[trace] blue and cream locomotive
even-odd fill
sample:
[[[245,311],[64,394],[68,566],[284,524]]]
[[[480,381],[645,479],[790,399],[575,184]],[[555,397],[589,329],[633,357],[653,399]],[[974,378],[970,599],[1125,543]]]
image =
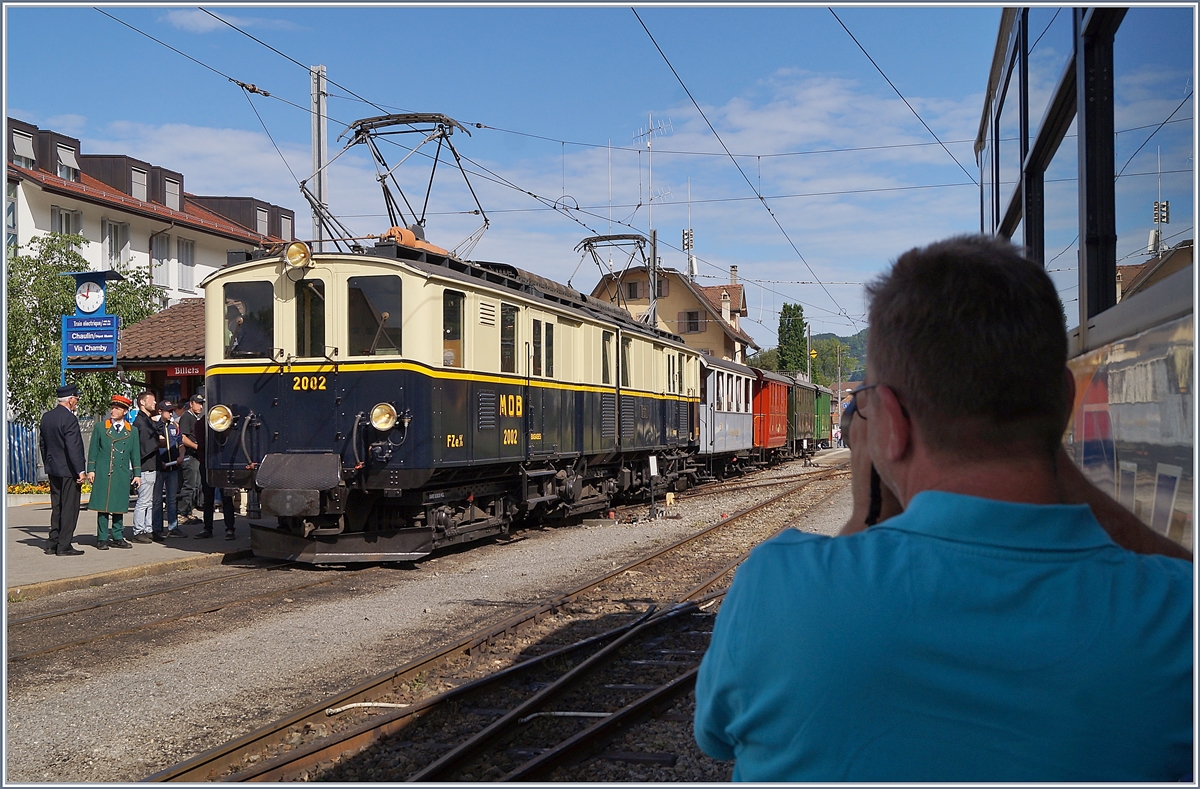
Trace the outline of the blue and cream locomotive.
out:
[[[255,490],[259,514],[275,524],[252,526],[252,545],[256,555],[313,562],[412,560],[443,546],[505,532],[522,517],[552,519],[602,510],[621,499],[645,494],[654,464],[656,491],[682,487],[699,435],[700,357],[673,335],[636,321],[624,311],[505,264],[464,261],[398,227],[366,253],[313,254],[302,241],[227,266],[203,282],[206,296],[206,384],[209,403],[207,473],[214,486]]]

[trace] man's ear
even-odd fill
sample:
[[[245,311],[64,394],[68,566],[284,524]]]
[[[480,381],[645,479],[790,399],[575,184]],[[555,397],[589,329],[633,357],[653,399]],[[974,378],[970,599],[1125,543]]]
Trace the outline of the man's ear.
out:
[[[913,425],[900,402],[891,389],[887,385],[875,388],[876,400],[881,426],[886,432],[884,439],[884,448],[889,461],[898,461],[904,458],[910,451],[913,438]]]

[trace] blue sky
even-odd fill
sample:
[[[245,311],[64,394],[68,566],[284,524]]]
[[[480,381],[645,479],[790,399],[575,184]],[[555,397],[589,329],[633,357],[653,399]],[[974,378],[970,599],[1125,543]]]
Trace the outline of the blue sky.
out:
[[[301,63],[327,65],[330,81],[331,139],[351,120],[381,113],[348,95],[350,90],[390,111],[439,112],[482,128],[453,138],[462,155],[521,189],[471,177],[492,224],[471,257],[506,261],[589,291],[600,273],[573,249],[587,234],[648,230],[649,158],[634,136],[652,116],[670,127],[654,141],[654,221],[664,265],[685,270],[679,235],[688,222],[688,186],[702,285],[723,282],[734,264],[747,285],[750,323],[743,324],[763,348],[774,346],[777,312],[784,301],[802,302],[816,332],[851,333],[864,326],[861,286],[904,250],[951,234],[978,231],[978,190],[912,115],[825,7],[638,8],[643,21],[786,232],[786,239],[700,116],[628,6],[504,8],[204,6]],[[125,153],[183,172],[189,193],[254,195],[296,210],[298,234],[309,233],[309,212],[275,145],[300,179],[311,171],[309,114],[278,99],[308,107],[307,71],[194,7],[105,7],[105,11],[225,74],[269,91],[273,98],[251,97],[270,139],[240,87],[88,7],[7,7],[7,114],[81,138],[84,153]],[[972,176],[979,177],[972,151],[997,32],[1000,7],[838,8],[846,25]],[[330,170],[331,207],[357,234],[380,233],[387,225],[373,167],[362,149],[353,149]],[[427,231],[430,240],[451,249],[475,228],[474,204],[446,167],[435,185]],[[586,208],[574,221],[523,192]],[[404,184],[419,195],[427,169],[416,157]],[[90,46],[46,48],[52,42],[96,42]]]

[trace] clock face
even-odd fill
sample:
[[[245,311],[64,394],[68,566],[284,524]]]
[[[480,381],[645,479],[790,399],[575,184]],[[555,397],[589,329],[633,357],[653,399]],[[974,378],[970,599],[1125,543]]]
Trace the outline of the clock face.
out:
[[[104,290],[100,285],[94,282],[83,282],[78,285],[76,290],[75,299],[79,310],[86,313],[91,313],[100,308],[104,301]]]

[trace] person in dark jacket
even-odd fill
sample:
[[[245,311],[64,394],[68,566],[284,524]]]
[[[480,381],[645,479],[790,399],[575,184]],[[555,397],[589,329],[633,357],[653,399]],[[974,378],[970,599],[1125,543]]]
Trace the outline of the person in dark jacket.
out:
[[[89,501],[89,509],[97,512],[97,549],[106,551],[110,546],[120,548],[132,548],[132,544],[123,538],[123,514],[128,511],[131,482],[140,489],[142,483],[139,459],[140,441],[137,427],[130,427],[124,418],[133,402],[123,395],[113,395],[111,402],[110,418],[93,429],[87,464],[88,478],[93,486]]]
[[[153,392],[143,391],[137,395],[136,402],[138,407],[133,423],[139,435],[141,453],[137,459],[142,470],[142,483],[135,506],[133,520],[133,542],[146,543],[149,537],[161,542],[163,538],[161,531],[153,533],[153,516],[158,473],[160,469],[158,449],[165,444],[160,417],[156,408],[156,397]]]
[[[43,415],[40,422],[39,437],[40,451],[51,489],[51,521],[47,544],[44,549],[44,554],[64,556],[82,555],[83,551],[73,548],[72,542],[78,519],[81,496],[81,485],[85,480],[86,459],[78,419],[74,412],[78,403],[78,390],[73,384],[57,388],[57,406]]]
[[[198,539],[209,539],[213,537],[213,526],[215,506],[215,488],[209,484],[206,471],[205,446],[207,424],[204,419],[199,419],[193,427],[192,437],[195,444],[200,473],[204,527],[201,533],[193,536]],[[235,528],[236,506],[233,497],[222,492],[222,511],[227,540],[235,540]]]

